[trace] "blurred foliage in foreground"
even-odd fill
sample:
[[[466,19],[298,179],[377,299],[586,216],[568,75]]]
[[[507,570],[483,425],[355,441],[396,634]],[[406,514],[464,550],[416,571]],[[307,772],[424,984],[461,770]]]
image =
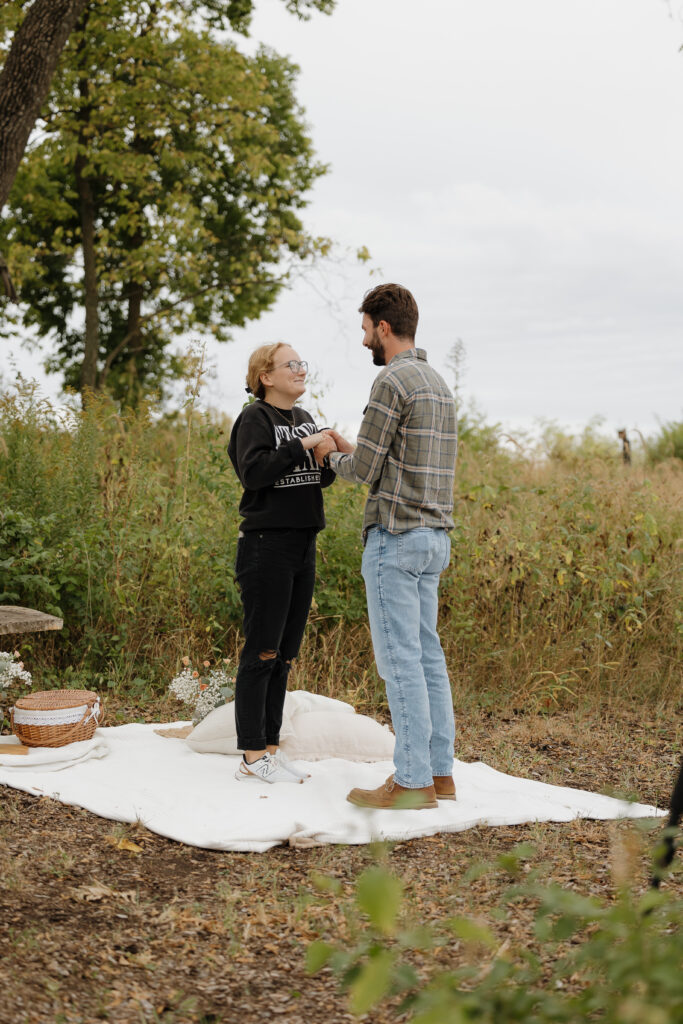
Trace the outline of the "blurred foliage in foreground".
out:
[[[215,415],[199,416],[191,407],[169,416],[145,408],[122,414],[105,399],[91,400],[85,409],[59,413],[27,384],[0,397],[0,603],[26,605],[63,616],[65,625],[61,634],[17,638],[38,683],[62,685],[85,673],[91,683],[143,696],[164,689],[185,655],[204,658],[235,653],[242,609],[233,576],[240,490],[226,454],[230,420]],[[511,700],[545,709],[587,694],[667,701],[679,699],[681,618],[676,557],[681,530],[682,461],[676,457],[622,464],[618,443],[601,442],[593,427],[580,439],[565,438],[553,427],[532,451],[470,415],[463,418],[457,477],[452,561],[441,586],[441,630],[455,690],[493,704],[505,693]],[[299,684],[370,705],[384,703],[383,687],[374,672],[360,568],[363,489],[339,481],[325,493],[328,527],[320,537],[318,583],[307,638],[298,663]],[[668,425],[650,448],[666,454],[681,425]]]
[[[534,1024],[599,1020],[609,1024],[666,1024],[683,1019],[683,931],[680,927],[681,901],[672,894],[651,891],[637,897],[622,880],[615,900],[606,901],[545,882],[543,867],[529,863],[535,851],[526,843],[499,857],[494,866],[475,865],[464,877],[464,884],[489,872],[516,881],[505,891],[493,928],[476,915],[456,914],[427,925],[411,920],[403,881],[380,865],[368,868],[356,881],[351,899],[344,897],[339,879],[318,877],[319,903],[335,900],[338,922],[340,905],[345,918],[332,942],[320,938],[308,946],[308,966],[311,973],[329,965],[348,994],[350,1011],[360,1016],[389,1003],[412,1024],[462,1024],[475,1020],[485,1024],[517,1021]],[[415,971],[412,952],[445,947],[453,951],[450,969],[434,961],[427,977]],[[516,918],[534,908],[536,941],[534,949],[518,941]],[[463,903],[466,897],[454,890],[453,901]]]

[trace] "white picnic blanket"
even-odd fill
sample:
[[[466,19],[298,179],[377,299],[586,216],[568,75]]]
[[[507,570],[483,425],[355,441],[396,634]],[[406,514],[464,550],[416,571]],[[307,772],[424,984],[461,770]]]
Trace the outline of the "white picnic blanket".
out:
[[[281,843],[299,846],[333,843],[362,844],[378,839],[401,840],[468,829],[477,825],[499,826],[541,821],[569,821],[578,817],[601,819],[657,816],[666,813],[650,806],[627,802],[584,791],[509,776],[481,763],[455,762],[456,801],[441,801],[435,810],[365,811],[347,802],[346,795],[355,786],[370,788],[380,785],[393,769],[391,762],[368,764],[332,759],[307,763],[311,778],[301,785],[269,785],[258,782],[238,782],[232,777],[240,758],[221,754],[195,753],[185,742],[156,735],[158,725],[132,724],[97,729],[92,740],[47,752],[43,747],[23,756],[0,756],[0,784],[84,808],[104,818],[125,822],[141,822],[153,832],[190,845],[212,849],[262,852]]]

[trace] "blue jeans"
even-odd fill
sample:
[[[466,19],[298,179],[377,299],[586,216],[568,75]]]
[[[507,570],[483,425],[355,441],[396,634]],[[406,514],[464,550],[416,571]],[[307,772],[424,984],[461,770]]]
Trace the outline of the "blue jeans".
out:
[[[370,626],[377,669],[385,684],[396,740],[394,759],[396,782],[405,788],[420,788],[432,785],[432,776],[452,775],[455,729],[451,689],[444,656],[437,630],[439,578],[450,560],[450,539],[445,529],[417,528],[394,535],[379,525],[369,530],[362,560],[362,573],[365,581]]]

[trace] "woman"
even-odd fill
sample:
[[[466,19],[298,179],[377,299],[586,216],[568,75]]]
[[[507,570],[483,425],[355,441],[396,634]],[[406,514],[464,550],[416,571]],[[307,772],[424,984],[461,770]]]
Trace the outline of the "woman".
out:
[[[235,569],[244,607],[244,642],[236,679],[235,709],[238,745],[245,753],[235,776],[240,781],[253,780],[300,783],[307,777],[286,761],[278,748],[287,680],[292,660],[298,653],[314,589],[316,533],[325,526],[321,488],[333,483],[335,473],[318,465],[312,450],[318,446],[318,456],[336,446],[329,436],[318,431],[310,414],[294,404],[304,391],[307,365],[289,345],[278,343],[259,347],[250,357],[247,374],[247,388],[257,400],[243,409],[233,427],[227,452],[245,490],[239,506],[241,520]]]

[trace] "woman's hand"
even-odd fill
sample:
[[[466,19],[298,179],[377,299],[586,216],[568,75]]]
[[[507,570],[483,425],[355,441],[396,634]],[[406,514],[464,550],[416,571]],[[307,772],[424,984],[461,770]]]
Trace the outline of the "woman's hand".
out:
[[[320,444],[327,435],[321,431],[313,434],[300,438],[303,448],[306,450],[313,448]]]

